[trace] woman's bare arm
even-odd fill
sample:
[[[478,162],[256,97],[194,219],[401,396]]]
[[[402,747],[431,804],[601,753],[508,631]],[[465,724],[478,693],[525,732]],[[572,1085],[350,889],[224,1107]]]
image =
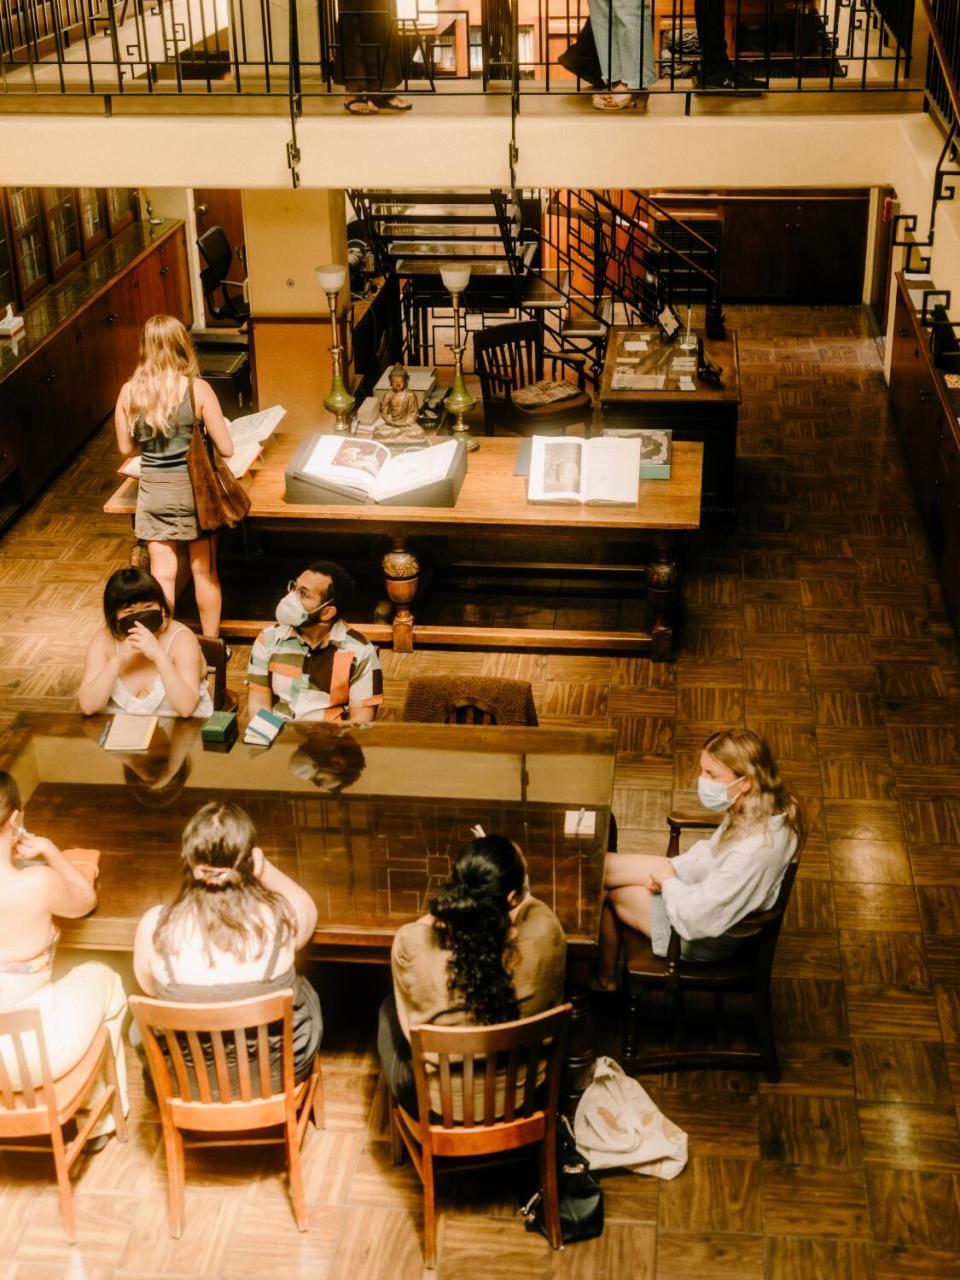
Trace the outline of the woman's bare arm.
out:
[[[218,452],[224,457],[231,457],[234,451],[234,444],[215,393],[208,383],[198,378],[194,383],[195,408]]]

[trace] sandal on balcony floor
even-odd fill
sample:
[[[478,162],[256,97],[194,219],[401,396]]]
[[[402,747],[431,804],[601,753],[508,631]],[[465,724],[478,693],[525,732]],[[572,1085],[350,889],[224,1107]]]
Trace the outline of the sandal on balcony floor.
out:
[[[350,99],[344,103],[345,110],[354,115],[361,116],[378,114],[379,108],[375,103],[365,98]]]

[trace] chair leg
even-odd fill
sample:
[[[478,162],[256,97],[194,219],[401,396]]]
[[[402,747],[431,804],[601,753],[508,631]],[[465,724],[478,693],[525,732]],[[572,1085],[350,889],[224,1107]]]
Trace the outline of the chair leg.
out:
[[[560,1218],[558,1176],[556,1145],[556,1129],[555,1124],[539,1145],[540,1169],[545,1221],[548,1242],[551,1248],[557,1250],[562,1247],[562,1235]]]
[[[182,1236],[184,1221],[184,1195],[185,1173],[184,1151],[182,1136],[170,1120],[164,1119],[163,1128],[164,1148],[167,1168],[169,1225],[171,1236],[178,1239]]]
[[[755,991],[754,998],[754,1015],[761,1060],[766,1081],[776,1084],[780,1079],[780,1070],[773,1026],[772,1005],[769,989]]]
[[[429,1147],[425,1145],[422,1150],[422,1171],[424,1214],[424,1268],[434,1270],[436,1266],[437,1238],[437,1224],[435,1198],[435,1187],[432,1154]]]
[[[300,1154],[300,1147],[295,1116],[290,1116],[285,1127],[285,1142],[287,1153],[288,1172],[294,1216],[299,1231],[305,1232],[308,1226]]]
[[[311,1114],[314,1126],[318,1129],[325,1129],[325,1096],[321,1065],[318,1057],[315,1063],[314,1070],[316,1079],[311,1107]]]
[[[405,1151],[405,1145],[401,1137],[396,1106],[390,1098],[388,1093],[389,1118],[391,1153],[391,1161],[393,1166],[398,1166],[403,1163]]]
[[[66,1158],[62,1129],[58,1126],[51,1131],[51,1142],[62,1215],[66,1234],[69,1243],[74,1244],[77,1238],[72,1190],[70,1183],[70,1176]]]
[[[111,1106],[116,1128],[115,1129],[117,1139],[122,1142],[126,1142],[128,1138],[126,1120],[123,1114],[122,1104],[118,1084],[115,1060],[108,1044],[104,1062],[104,1066],[107,1083],[112,1087],[112,1093]]]
[[[624,1017],[622,1051],[624,1059],[628,1061],[636,1056],[637,1026],[638,1028],[640,998],[639,993],[628,988],[626,1009]]]

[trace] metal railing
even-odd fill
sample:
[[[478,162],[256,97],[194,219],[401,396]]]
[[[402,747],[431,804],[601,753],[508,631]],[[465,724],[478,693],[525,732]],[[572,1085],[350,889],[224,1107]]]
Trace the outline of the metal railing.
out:
[[[415,93],[503,93],[511,95],[517,112],[528,95],[590,93],[615,76],[630,88],[692,95],[701,58],[697,38],[705,40],[705,56],[761,82],[768,93],[845,90],[878,91],[902,88],[909,72],[914,0],[728,0],[712,30],[698,32],[693,0],[647,0],[637,37],[626,49],[614,49],[614,33],[599,20],[591,55],[584,54],[588,0],[383,0],[383,8],[351,11],[350,1],[261,0],[0,0],[0,94],[103,95],[108,108],[112,95],[164,95],[342,97],[389,88]],[[954,0],[939,0],[939,8],[956,11]]]

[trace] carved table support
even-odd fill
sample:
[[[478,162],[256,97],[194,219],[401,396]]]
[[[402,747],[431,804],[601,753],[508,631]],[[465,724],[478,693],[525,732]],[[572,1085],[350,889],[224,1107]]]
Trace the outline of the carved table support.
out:
[[[680,602],[680,570],[673,537],[667,534],[660,534],[655,537],[656,553],[646,568],[646,582],[648,599],[654,614],[654,619],[651,631],[651,656],[654,661],[669,660],[672,655],[674,618]]]
[[[395,652],[413,652],[413,615],[409,606],[413,601],[418,587],[420,567],[416,558],[406,547],[403,537],[395,537],[391,550],[383,556],[382,565],[386,580],[386,590],[390,600],[396,607],[392,625],[393,631],[392,643]]]

